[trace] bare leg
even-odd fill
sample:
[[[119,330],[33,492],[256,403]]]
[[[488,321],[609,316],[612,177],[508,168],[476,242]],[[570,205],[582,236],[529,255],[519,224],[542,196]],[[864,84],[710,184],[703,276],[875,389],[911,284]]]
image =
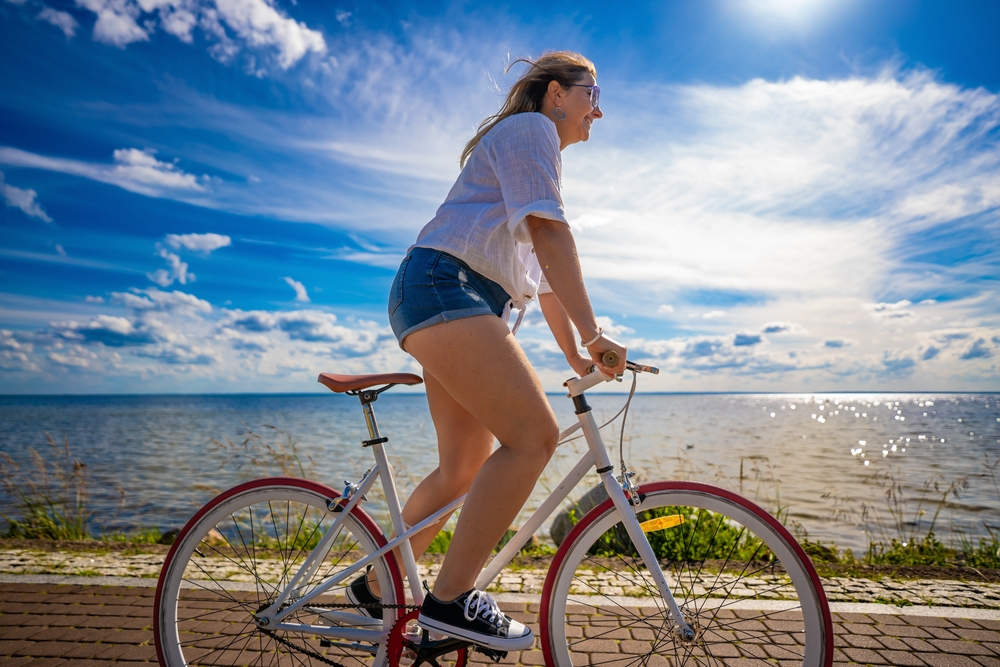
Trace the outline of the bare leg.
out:
[[[408,498],[402,513],[406,525],[414,525],[467,492],[480,468],[493,451],[494,436],[481,422],[469,413],[449,395],[433,375],[425,371],[424,375],[428,403],[437,434],[439,455],[439,466],[420,482]],[[447,514],[434,525],[411,537],[410,541],[415,557],[421,556],[449,518]],[[370,572],[369,587],[376,596],[381,596],[377,580]],[[402,558],[397,549],[397,558]]]
[[[493,548],[518,514],[557,444],[558,426],[540,383],[523,352],[503,322],[495,316],[476,316],[433,326],[411,334],[404,340],[404,346],[440,384],[451,401],[442,398],[431,405],[436,427],[460,428],[459,419],[467,414],[477,419],[487,431],[495,434],[501,445],[483,464],[470,489],[445,561],[435,584],[433,593],[438,599],[450,601],[471,588]]]

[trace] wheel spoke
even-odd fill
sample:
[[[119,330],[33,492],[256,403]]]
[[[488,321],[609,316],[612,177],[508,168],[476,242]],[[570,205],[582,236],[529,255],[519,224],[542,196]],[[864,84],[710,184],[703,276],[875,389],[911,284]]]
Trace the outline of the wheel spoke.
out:
[[[692,519],[656,536],[651,542],[686,621],[696,633],[693,641],[682,641],[653,581],[613,508],[587,515],[572,544],[561,545],[558,568],[550,571],[546,584],[548,617],[540,619],[554,659],[559,666],[601,662],[617,667],[679,665],[712,667],[735,664],[788,664],[822,667],[833,649],[825,644],[830,614],[821,608],[811,564],[799,560],[790,535],[777,527],[754,505],[701,484],[676,484],[646,491],[640,512],[650,519],[679,513]],[[792,604],[752,611],[754,600],[788,600]],[[647,597],[632,607],[627,596],[639,594]]]
[[[331,636],[332,647],[321,647],[313,627],[323,626],[328,635],[332,623],[319,614],[347,602],[340,587],[323,593],[312,606],[297,609],[285,620],[304,626],[301,632],[278,631],[274,636],[259,629],[253,615],[271,606],[335,520],[326,508],[326,501],[337,496],[308,481],[283,480],[272,486],[249,482],[214,499],[201,514],[195,528],[186,527],[165,566],[156,600],[158,620],[155,630],[156,640],[169,665],[195,665],[233,667],[237,665],[322,667],[330,661],[346,667],[386,667],[386,649]],[[342,568],[345,560],[375,552],[383,538],[356,517],[360,510],[342,517],[336,548],[320,555],[314,574],[302,581],[298,594],[312,590]],[[384,558],[373,560],[373,570],[388,605],[396,604],[398,570]],[[357,632],[357,624],[347,623],[344,632]]]

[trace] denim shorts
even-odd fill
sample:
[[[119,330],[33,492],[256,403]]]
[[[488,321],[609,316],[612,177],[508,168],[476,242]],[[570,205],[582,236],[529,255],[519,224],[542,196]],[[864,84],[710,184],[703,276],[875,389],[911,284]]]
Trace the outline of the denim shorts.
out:
[[[476,272],[458,258],[439,250],[417,247],[411,249],[402,262],[390,289],[388,311],[391,327],[401,347],[406,336],[416,331],[444,322],[480,315],[502,316],[510,297],[500,285]]]

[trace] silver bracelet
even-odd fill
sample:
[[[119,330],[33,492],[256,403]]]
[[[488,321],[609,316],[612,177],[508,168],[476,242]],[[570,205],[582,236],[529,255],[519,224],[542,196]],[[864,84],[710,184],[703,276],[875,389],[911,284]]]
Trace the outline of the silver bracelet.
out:
[[[581,345],[583,348],[587,348],[596,342],[602,337],[604,332],[602,327],[598,327],[597,334],[589,341],[585,342],[581,341]]]

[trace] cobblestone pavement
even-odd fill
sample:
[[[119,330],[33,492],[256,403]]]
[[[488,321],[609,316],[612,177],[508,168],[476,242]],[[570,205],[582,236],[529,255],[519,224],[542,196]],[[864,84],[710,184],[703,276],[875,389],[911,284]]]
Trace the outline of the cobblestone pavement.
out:
[[[0,584],[0,665],[62,665],[101,666],[113,663],[156,663],[151,626],[154,589],[147,580],[136,586],[103,586],[72,584],[19,583],[6,576]],[[834,613],[836,654],[835,665],[857,664],[932,667],[1000,667],[1000,613],[972,610],[965,619],[962,610],[952,609],[949,618],[877,613]],[[620,652],[644,649],[644,638],[624,628],[613,638],[603,628],[604,639],[594,639],[589,656],[593,664],[611,659],[626,666]],[[525,601],[502,601],[504,610],[537,629],[538,603],[523,595]],[[502,664],[543,665],[542,653],[536,649],[509,654]],[[589,628],[601,628],[602,616],[582,614],[572,622],[584,638],[589,640]],[[774,645],[761,645],[762,654],[777,658],[781,639],[776,637]],[[482,656],[473,654],[473,662],[486,662]]]
[[[939,580],[896,581],[886,578],[879,581],[837,577],[823,579],[824,588],[831,602],[887,603],[1000,609],[1000,584]],[[139,554],[135,555],[57,552],[37,552],[25,550],[1,550],[0,555],[0,574],[50,574],[157,578],[164,556],[159,554]],[[491,591],[540,595],[546,570],[521,569],[504,571]],[[595,575],[586,592],[599,591],[605,595],[629,595],[629,582],[617,580],[612,574]],[[248,574],[237,570],[224,577],[225,569],[233,570],[232,561],[217,558],[214,568],[211,558],[200,561],[201,567],[212,572],[213,576],[235,580],[250,579]],[[420,565],[421,578],[433,583],[440,565]],[[773,596],[781,595],[773,582],[762,580],[758,583]],[[742,578],[741,585],[751,585],[744,593],[749,597],[755,595],[750,578]],[[280,571],[280,564],[275,562],[275,572]],[[739,590],[729,592],[738,596]]]

